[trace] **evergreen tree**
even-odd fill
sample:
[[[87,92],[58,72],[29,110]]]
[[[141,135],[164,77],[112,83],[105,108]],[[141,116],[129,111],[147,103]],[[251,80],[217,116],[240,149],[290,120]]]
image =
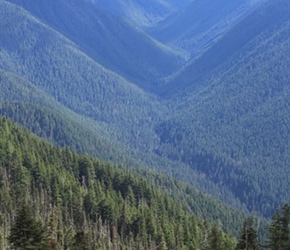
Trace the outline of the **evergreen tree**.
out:
[[[224,250],[225,248],[225,244],[224,237],[222,231],[219,226],[220,225],[216,224],[212,227],[209,237],[209,245],[208,250]]]
[[[241,231],[241,235],[236,247],[236,250],[257,250],[258,248],[257,236],[257,232],[255,228],[254,227],[254,220],[252,217],[244,221],[242,230]]]
[[[269,227],[269,231],[268,248],[272,250],[279,250],[290,249],[290,234],[289,230],[290,218],[290,208],[289,204],[285,204],[282,208],[281,211],[277,210],[272,218],[272,221]]]
[[[72,250],[90,250],[90,240],[88,234],[86,233],[82,230],[81,230],[77,232],[73,239]]]
[[[12,226],[9,238],[10,245],[12,250],[33,250],[31,249],[40,250],[48,250],[49,248],[47,239],[45,235],[45,232],[42,225],[37,221],[33,217],[27,205],[23,204],[17,213],[14,225]]]
[[[167,246],[166,242],[163,236],[162,235],[161,240],[157,248],[157,250],[167,250],[168,249]]]

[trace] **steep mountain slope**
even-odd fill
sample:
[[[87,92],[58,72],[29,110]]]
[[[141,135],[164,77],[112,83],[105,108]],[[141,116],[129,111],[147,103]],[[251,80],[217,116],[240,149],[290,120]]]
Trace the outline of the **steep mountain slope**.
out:
[[[233,1],[229,0],[216,1],[204,0],[195,0],[184,10],[174,14],[158,24],[150,30],[150,33],[159,40],[174,47],[187,51],[191,57],[197,57],[214,44],[230,29],[249,13],[255,9],[257,5],[258,5],[265,0],[246,1],[242,0],[237,0]]]
[[[132,84],[112,72],[107,70],[92,60],[79,50],[76,45],[30,16],[26,11],[21,11],[17,7],[2,1],[1,4],[1,11],[5,12],[5,15],[1,15],[1,28],[0,41],[1,45],[0,58],[1,58],[0,67],[4,70],[28,79],[33,84],[68,108],[79,114],[90,117],[104,126],[112,129],[112,136],[123,136],[123,143],[129,143],[132,138],[133,133],[137,137],[141,137],[146,134],[146,127],[150,129],[150,123],[159,117],[158,112],[154,106],[158,104],[153,97],[149,96]],[[131,129],[127,131],[123,130],[124,126]],[[16,24],[12,27],[8,24],[12,22]],[[145,127],[140,131],[140,125]]]
[[[203,239],[212,234],[212,226],[198,219],[187,206],[186,203],[178,203],[171,198],[168,193],[162,193],[146,183],[146,179],[140,175],[136,177],[115,168],[96,159],[74,153],[66,149],[55,148],[50,144],[42,141],[4,118],[0,118],[0,130],[1,134],[0,143],[0,182],[0,214],[1,218],[0,233],[1,240],[0,245],[1,249],[8,249],[8,236],[19,208],[26,204],[33,218],[40,221],[45,233],[45,237],[51,247],[64,249],[70,245],[70,249],[107,249],[114,245],[134,248],[155,249],[160,244],[174,248],[178,245],[187,250],[205,243]],[[234,247],[234,242],[232,238],[226,235],[218,228],[221,241]],[[31,232],[26,224],[20,223],[18,229],[24,226],[25,236]],[[30,237],[29,241],[32,245],[36,237]],[[86,248],[80,248],[81,244],[85,244]],[[183,239],[183,233],[188,236]]]
[[[77,0],[69,1],[65,0],[49,1],[43,2],[39,0],[36,1],[32,0],[11,0],[10,2],[17,4],[26,9],[35,16],[64,35],[78,45],[79,49],[84,52],[90,57],[100,63],[104,66],[118,73],[146,89],[154,88],[156,80],[173,72],[183,60],[177,53],[154,40],[142,31],[120,18],[96,7],[97,6],[85,0]]]
[[[157,0],[147,0],[149,1],[135,0],[92,0],[96,5],[110,11],[111,13],[119,15],[129,20],[136,25],[143,27],[152,26],[169,15],[179,10],[193,0],[178,0],[180,1],[174,0],[167,1]]]
[[[288,56],[290,52],[290,4],[283,1],[271,1],[246,19],[225,37],[221,44],[229,44],[233,46],[223,47],[225,52],[228,53],[226,63],[215,65],[211,74],[201,79],[192,79],[191,86],[183,92],[182,103],[178,97],[174,103],[176,110],[176,115],[156,128],[161,140],[160,153],[163,147],[168,148],[170,144],[177,152],[173,151],[169,153],[170,157],[178,157],[183,161],[189,163],[195,169],[204,173],[213,181],[227,187],[251,210],[258,211],[266,215],[270,215],[273,208],[282,203],[289,200],[289,153],[290,149],[289,140],[289,102],[290,90],[289,86],[290,76],[289,71],[290,61]],[[211,54],[204,55],[209,59],[220,60],[219,48],[223,46],[217,44],[217,48],[212,50]],[[249,39],[230,43],[230,34],[241,34],[241,38]]]
[[[6,14],[1,15],[0,53],[1,101],[6,103],[3,107],[3,112],[16,121],[21,122],[34,131],[33,127],[40,122],[33,119],[35,112],[44,113],[37,108],[44,108],[55,116],[61,125],[65,119],[67,124],[62,131],[68,132],[65,141],[74,142],[67,145],[75,149],[92,153],[95,149],[103,147],[98,156],[107,160],[115,156],[120,156],[119,160],[126,158],[129,153],[125,152],[129,147],[133,147],[135,152],[141,148],[148,149],[154,144],[154,139],[149,124],[159,117],[155,110],[154,105],[159,106],[155,99],[114,73],[105,69],[84,54],[70,41],[38,21],[22,9],[1,0],[1,11]],[[18,117],[28,113],[20,112],[21,108],[29,107],[29,105],[39,111],[30,112],[31,120],[27,117]],[[153,144],[146,144],[137,140],[147,134],[144,138]],[[11,102],[19,103],[19,110],[9,106]],[[58,137],[52,139],[60,145],[65,145]],[[18,113],[17,115],[4,110],[11,109]],[[48,128],[55,125],[46,124]],[[81,136],[85,136],[81,140],[77,141]],[[10,23],[16,23],[12,28]],[[73,131],[79,131],[75,136]],[[162,108],[157,108],[162,112]]]
[[[146,93],[114,73],[104,68],[80,51],[76,45],[35,18],[23,9],[1,0],[1,11],[6,15],[1,15],[0,54],[1,81],[3,109],[3,113],[35,132],[40,128],[35,124],[40,123],[46,128],[56,128],[53,123],[55,119],[60,123],[74,121],[72,127],[68,124],[60,131],[67,134],[48,139],[64,146],[64,141],[70,142],[69,146],[80,151],[93,152],[95,148],[103,147],[95,144],[99,141],[104,147],[97,156],[102,157],[107,153],[103,159],[113,160],[119,157],[122,162],[130,163],[134,166],[141,165],[150,167],[184,180],[236,206],[242,207],[228,191],[218,187],[204,176],[196,173],[180,162],[169,160],[165,157],[156,155],[154,151],[159,142],[154,132],[154,126],[161,121],[167,112],[165,107],[158,102],[157,98]],[[49,120],[44,123],[37,118],[45,117],[42,109],[47,109],[52,114],[51,125]],[[21,118],[22,113],[21,109],[35,105],[35,110],[28,113],[31,120],[27,117]],[[39,135],[51,135],[50,131],[40,131]],[[72,131],[80,131],[84,128],[84,132],[77,132],[78,135],[74,136]],[[80,137],[84,137],[78,142],[76,140]],[[87,142],[80,147],[80,143]]]

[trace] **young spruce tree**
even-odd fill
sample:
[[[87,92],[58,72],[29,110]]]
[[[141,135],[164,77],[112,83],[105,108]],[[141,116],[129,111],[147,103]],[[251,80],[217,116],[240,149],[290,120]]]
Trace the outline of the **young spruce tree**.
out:
[[[258,248],[257,236],[257,232],[255,228],[254,227],[254,220],[252,217],[244,221],[242,230],[241,231],[240,239],[238,241],[236,248],[236,250],[257,250]]]
[[[285,204],[281,209],[281,211],[277,210],[272,218],[272,220],[269,229],[268,249],[273,250],[289,250],[290,248],[290,206],[289,204]]]

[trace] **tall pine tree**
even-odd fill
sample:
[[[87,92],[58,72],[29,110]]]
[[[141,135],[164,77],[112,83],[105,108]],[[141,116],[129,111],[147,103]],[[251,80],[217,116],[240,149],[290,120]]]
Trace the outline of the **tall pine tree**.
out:
[[[12,250],[49,250],[48,240],[46,236],[45,237],[45,232],[43,227],[40,222],[36,221],[32,215],[27,205],[23,203],[21,207],[18,211],[15,220],[15,222],[11,229],[9,239],[10,245]]]

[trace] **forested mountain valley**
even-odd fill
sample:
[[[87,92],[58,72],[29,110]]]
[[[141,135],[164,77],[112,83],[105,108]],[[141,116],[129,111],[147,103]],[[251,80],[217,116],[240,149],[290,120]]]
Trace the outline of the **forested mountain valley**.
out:
[[[0,0],[0,249],[198,249],[202,250],[235,249],[290,249],[290,183],[289,179],[290,151],[290,87],[290,3],[285,0],[223,0],[219,1],[195,0],[142,1],[138,0],[111,1],[97,0]],[[26,229],[28,237],[20,237]]]

